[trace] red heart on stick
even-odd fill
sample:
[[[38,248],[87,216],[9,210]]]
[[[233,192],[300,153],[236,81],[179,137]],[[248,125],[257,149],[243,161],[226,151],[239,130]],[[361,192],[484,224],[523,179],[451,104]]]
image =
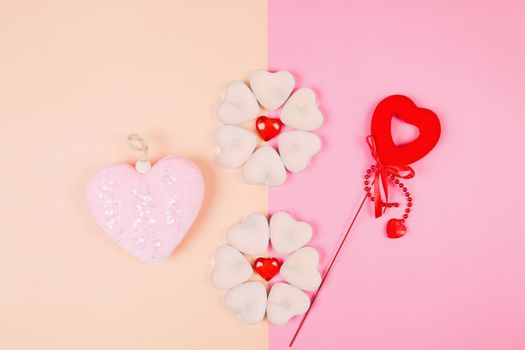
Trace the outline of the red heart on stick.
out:
[[[276,258],[257,258],[254,262],[254,267],[255,271],[267,281],[271,280],[279,271],[281,266],[281,262]]]
[[[440,123],[436,114],[432,111],[428,109],[418,107],[410,98],[400,95],[392,95],[382,100],[377,106],[372,117],[371,128],[371,133],[374,139],[378,156],[385,165],[408,165],[420,159],[430,152],[437,143],[439,139],[441,131]],[[394,116],[409,124],[416,126],[419,130],[419,136],[413,141],[409,143],[401,145],[396,145],[393,140],[391,132],[391,123]]]
[[[282,130],[283,124],[279,118],[270,118],[265,116],[261,116],[257,118],[255,123],[256,129],[261,138],[265,141],[267,141],[273,138],[279,134]]]

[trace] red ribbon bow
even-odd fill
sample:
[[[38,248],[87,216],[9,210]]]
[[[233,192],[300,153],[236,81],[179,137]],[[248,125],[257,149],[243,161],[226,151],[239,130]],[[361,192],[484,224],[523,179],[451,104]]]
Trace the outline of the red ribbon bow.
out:
[[[373,195],[375,206],[375,218],[382,216],[384,208],[384,204],[388,203],[388,176],[393,176],[405,179],[409,179],[415,177],[415,172],[409,165],[384,165],[378,155],[374,137],[370,134],[366,139],[366,140],[370,148],[372,157],[375,159],[376,163],[373,186],[374,184],[374,195]],[[382,191],[384,194],[384,201],[382,197]]]

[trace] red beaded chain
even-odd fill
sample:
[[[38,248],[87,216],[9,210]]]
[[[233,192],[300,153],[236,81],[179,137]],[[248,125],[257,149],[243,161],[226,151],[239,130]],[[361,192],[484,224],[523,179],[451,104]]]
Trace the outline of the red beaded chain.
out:
[[[409,215],[413,206],[413,199],[405,184],[402,183],[402,182],[389,172],[388,173],[388,179],[400,188],[401,188],[404,193],[407,202],[402,219],[399,219],[403,222],[405,222]],[[368,170],[367,168],[364,178],[364,189],[368,198],[373,202],[374,198],[371,192],[372,187],[371,185],[370,178],[376,170],[376,166],[372,165]],[[397,202],[392,202],[388,203],[382,203],[383,206],[387,208],[395,207],[399,207],[400,204]]]

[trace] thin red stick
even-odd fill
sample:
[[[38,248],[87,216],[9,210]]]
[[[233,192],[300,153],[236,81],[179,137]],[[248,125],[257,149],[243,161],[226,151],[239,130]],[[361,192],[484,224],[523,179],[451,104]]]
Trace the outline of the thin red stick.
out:
[[[309,314],[318,295],[326,280],[328,275],[332,268],[345,242],[349,235],[350,231],[354,224],[366,200],[367,196],[365,195],[346,232],[337,250],[330,263],[316,292],[312,298],[310,307],[302,319],[289,345],[291,347],[296,339],[305,321]]]

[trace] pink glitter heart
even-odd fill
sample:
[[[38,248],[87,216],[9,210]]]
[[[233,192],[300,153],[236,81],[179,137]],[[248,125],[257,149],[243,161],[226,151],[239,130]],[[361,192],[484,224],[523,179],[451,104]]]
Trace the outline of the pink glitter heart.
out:
[[[186,234],[199,212],[204,194],[203,178],[199,169],[187,159],[175,157],[166,157],[158,161],[146,174],[139,174],[132,165],[125,163],[116,163],[103,167],[91,179],[87,189],[88,202],[91,210],[101,228],[120,246],[126,251],[142,260],[149,262],[160,262],[171,254]]]

